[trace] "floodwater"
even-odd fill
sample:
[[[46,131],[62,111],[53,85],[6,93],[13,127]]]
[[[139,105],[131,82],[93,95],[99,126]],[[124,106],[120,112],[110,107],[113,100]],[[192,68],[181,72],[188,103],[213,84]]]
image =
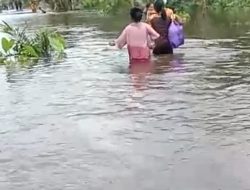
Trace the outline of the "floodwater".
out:
[[[250,27],[248,23],[233,23],[225,19],[217,22],[210,18],[198,19],[186,26],[187,36],[186,44],[175,52],[174,57],[157,57],[149,64],[128,66],[126,50],[120,51],[108,46],[107,42],[116,36],[117,32],[128,22],[128,18],[110,17],[102,18],[93,13],[69,13],[65,14],[38,14],[0,15],[0,20],[5,20],[11,24],[24,26],[25,22],[32,29],[46,27],[58,29],[66,37],[68,44],[67,57],[60,60],[42,61],[35,65],[23,66],[0,66],[0,190],[148,190],[250,190],[250,184],[250,66]]]

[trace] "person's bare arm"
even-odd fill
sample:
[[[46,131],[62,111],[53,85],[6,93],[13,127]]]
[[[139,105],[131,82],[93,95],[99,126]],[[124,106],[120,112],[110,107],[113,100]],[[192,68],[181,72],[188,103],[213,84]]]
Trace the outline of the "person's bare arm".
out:
[[[110,46],[116,46],[120,49],[122,49],[127,43],[126,34],[127,36],[126,32],[127,34],[126,30],[127,32],[127,26],[121,33],[120,35],[117,39],[110,42],[109,43]]]
[[[161,36],[149,25],[147,24],[146,23],[147,31],[149,35],[152,40],[155,40]]]

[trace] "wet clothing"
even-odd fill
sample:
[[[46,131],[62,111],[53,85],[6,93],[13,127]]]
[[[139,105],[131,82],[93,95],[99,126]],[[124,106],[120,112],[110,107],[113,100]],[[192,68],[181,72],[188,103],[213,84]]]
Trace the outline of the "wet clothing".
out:
[[[153,40],[157,39],[160,35],[154,30],[149,25],[145,23],[140,22],[138,23],[132,23],[127,26],[122,32],[118,39],[115,41],[117,46],[121,49],[122,48],[126,45],[127,45],[128,52],[130,60],[130,61],[135,60],[146,60],[150,59],[150,39]]]
[[[166,54],[173,54],[173,49],[168,39],[168,30],[171,23],[171,19],[167,18],[167,20],[163,20],[161,17],[158,16],[151,19],[150,23],[152,27],[156,32],[160,34],[160,36],[155,42],[155,49],[154,47],[153,52],[155,55]]]

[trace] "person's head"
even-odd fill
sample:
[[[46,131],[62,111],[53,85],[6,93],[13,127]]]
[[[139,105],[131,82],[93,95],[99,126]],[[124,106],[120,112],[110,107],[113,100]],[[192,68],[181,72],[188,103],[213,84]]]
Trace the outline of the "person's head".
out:
[[[147,3],[145,7],[146,7],[147,10],[150,6],[151,4],[151,3]]]
[[[148,7],[148,11],[154,11],[154,4],[152,3],[150,3]]]
[[[159,14],[161,14],[161,18],[164,20],[166,20],[167,17],[165,9],[165,4],[163,0],[156,0],[154,3],[154,7],[155,11]]]
[[[145,11],[146,15],[148,11],[150,13],[151,12],[155,12],[154,9],[154,4],[152,3],[147,3],[145,9]]]
[[[143,14],[143,12],[140,8],[134,7],[135,8],[131,8],[130,13],[131,18],[133,22],[140,22],[142,18]]]

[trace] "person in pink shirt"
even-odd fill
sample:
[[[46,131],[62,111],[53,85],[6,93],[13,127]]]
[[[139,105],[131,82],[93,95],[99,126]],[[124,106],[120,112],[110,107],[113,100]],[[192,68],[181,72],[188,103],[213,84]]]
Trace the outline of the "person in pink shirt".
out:
[[[149,60],[151,56],[151,52],[150,49],[152,45],[152,41],[158,39],[160,35],[149,25],[145,23],[141,22],[143,14],[143,11],[139,8],[135,8],[130,9],[130,14],[132,21],[122,32],[120,36],[113,42],[110,43],[110,45],[115,45],[120,49],[122,49],[126,44],[128,50],[129,58],[130,62],[137,61],[145,61]]]

